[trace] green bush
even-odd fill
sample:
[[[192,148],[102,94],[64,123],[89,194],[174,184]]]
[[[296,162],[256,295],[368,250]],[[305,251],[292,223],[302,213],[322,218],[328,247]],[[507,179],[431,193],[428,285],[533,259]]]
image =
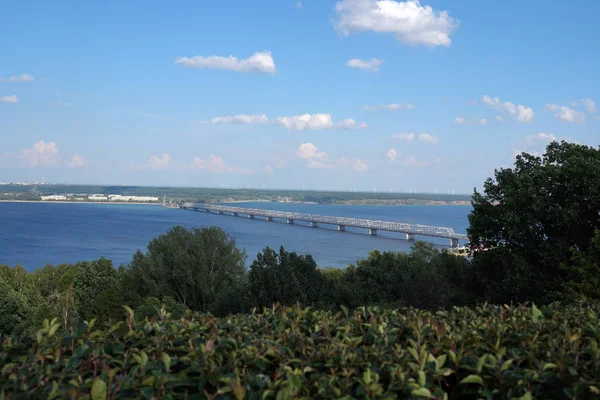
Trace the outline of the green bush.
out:
[[[557,304],[539,310],[534,306],[482,306],[475,309],[456,308],[451,311],[433,313],[410,308],[395,310],[362,307],[352,311],[328,312],[306,309],[272,307],[261,312],[218,319],[208,314],[190,314],[177,320],[160,311],[158,317],[138,321],[130,309],[126,321],[105,329],[97,329],[92,322],[77,327],[71,332],[60,333],[58,322],[49,322],[34,336],[2,337],[0,348],[0,399],[64,398],[119,399],[125,398],[288,399],[295,398],[430,399],[592,399],[600,397],[600,303],[566,307]]]

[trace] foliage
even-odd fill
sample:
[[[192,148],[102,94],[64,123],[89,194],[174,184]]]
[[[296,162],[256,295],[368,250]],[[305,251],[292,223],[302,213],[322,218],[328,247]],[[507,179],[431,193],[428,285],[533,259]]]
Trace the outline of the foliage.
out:
[[[317,268],[317,264],[310,255],[299,255],[294,252],[287,252],[282,246],[277,254],[272,248],[266,247],[257,257],[250,267],[249,276],[253,305],[259,307],[268,307],[277,302],[283,305],[293,305],[297,303],[306,304],[313,304],[316,300],[321,285],[322,277]]]
[[[432,313],[411,308],[395,310],[362,307],[350,312],[325,312],[295,307],[266,309],[262,312],[218,319],[206,314],[195,314],[176,321],[163,311],[158,317],[137,321],[131,310],[126,320],[108,329],[99,329],[92,323],[80,325],[71,333],[60,333],[55,321],[47,322],[36,335],[4,338],[0,345],[0,399],[90,397],[96,399],[143,398],[282,399],[295,398],[424,399],[591,399],[600,397],[600,303],[571,307],[556,305],[539,309],[534,306],[482,306],[474,309],[456,308],[449,312]]]
[[[162,235],[151,241],[146,255],[139,251],[135,254],[128,273],[132,274],[138,294],[143,297],[150,296],[160,298],[170,296],[191,309],[199,311],[207,311],[214,302],[218,293],[237,282],[245,274],[245,253],[236,248],[234,239],[229,237],[222,229],[215,227],[188,230],[177,225],[166,234]]]
[[[594,232],[600,228],[600,149],[563,142],[551,142],[542,157],[524,153],[517,156],[514,169],[502,169],[495,171],[495,180],[489,179],[484,183],[484,194],[475,191],[473,198],[473,211],[469,217],[470,226],[468,230],[471,245],[487,247],[489,251],[475,253],[474,261],[484,283],[493,287],[494,301],[550,300],[553,293],[557,293],[566,277],[564,267],[573,264],[576,252],[586,252],[591,249]],[[581,283],[591,276],[587,275],[577,277]]]
[[[111,261],[104,258],[90,262],[82,262],[77,265],[78,271],[73,283],[74,292],[81,318],[88,321],[96,317],[102,321],[107,321],[115,316],[120,315],[120,308],[122,301],[119,278],[118,274]]]

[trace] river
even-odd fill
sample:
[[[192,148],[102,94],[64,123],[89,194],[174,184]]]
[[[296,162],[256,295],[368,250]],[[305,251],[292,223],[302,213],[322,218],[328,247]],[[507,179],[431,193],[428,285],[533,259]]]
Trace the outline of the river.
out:
[[[283,245],[287,250],[305,254],[311,254],[320,266],[345,267],[359,259],[366,258],[372,249],[399,251],[409,251],[412,243],[401,238],[399,234],[379,232],[377,237],[368,235],[359,229],[347,228],[347,232],[337,232],[334,226],[318,228],[237,217],[165,208],[159,205],[71,204],[33,203],[0,203],[0,264],[12,265],[19,264],[30,271],[48,264],[72,263],[104,257],[113,260],[115,265],[128,264],[137,249],[144,250],[151,239],[178,224],[189,228],[218,225],[237,240],[237,246],[246,250],[249,264],[264,247],[269,246],[277,249]],[[236,203],[237,206],[250,207],[314,214],[384,220],[451,227],[458,233],[465,233],[468,224],[467,217],[471,206],[429,205],[393,206],[296,204],[292,203],[258,203]],[[434,243],[441,248],[448,247],[448,239],[416,238]]]

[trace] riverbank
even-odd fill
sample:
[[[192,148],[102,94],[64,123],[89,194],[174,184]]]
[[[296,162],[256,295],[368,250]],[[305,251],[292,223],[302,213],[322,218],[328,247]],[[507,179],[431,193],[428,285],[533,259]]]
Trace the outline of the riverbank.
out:
[[[150,205],[159,206],[163,203],[143,202],[124,202],[110,201],[112,202],[104,201],[64,201],[42,200],[0,200],[0,203],[33,203],[56,204],[103,204],[126,205]]]

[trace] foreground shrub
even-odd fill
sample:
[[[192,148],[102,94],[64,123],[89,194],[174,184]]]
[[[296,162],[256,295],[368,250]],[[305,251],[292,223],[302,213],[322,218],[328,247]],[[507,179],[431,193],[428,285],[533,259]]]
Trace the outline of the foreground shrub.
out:
[[[261,313],[218,319],[208,315],[190,315],[174,321],[162,310],[158,316],[138,322],[130,309],[127,320],[104,330],[95,329],[94,322],[82,325],[72,332],[60,334],[56,323],[49,323],[33,337],[2,337],[0,349],[0,399],[75,398],[89,396],[93,399],[146,398],[284,399],[295,398],[336,398],[533,399],[598,399],[600,392],[600,323],[600,303],[580,307],[551,306],[538,311],[536,307],[483,306],[476,309],[457,308],[450,312],[431,313],[414,309],[390,310],[363,307],[351,312],[345,310],[335,313],[296,308],[268,309]]]

